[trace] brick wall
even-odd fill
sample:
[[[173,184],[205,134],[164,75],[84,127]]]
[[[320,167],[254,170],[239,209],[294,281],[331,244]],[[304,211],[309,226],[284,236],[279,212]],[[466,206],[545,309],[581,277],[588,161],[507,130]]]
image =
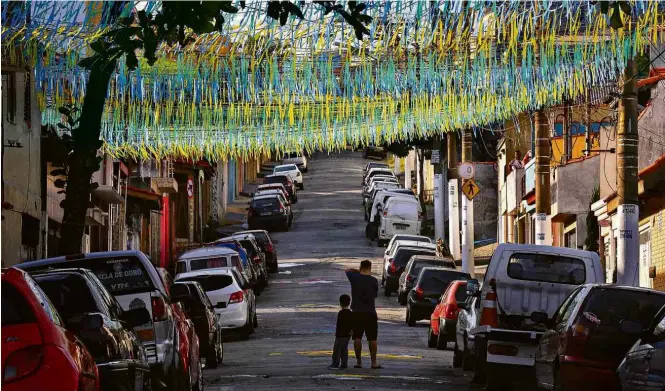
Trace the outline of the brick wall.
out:
[[[656,276],[653,287],[658,290],[665,291],[665,208],[652,215],[651,238],[651,265],[656,267]]]

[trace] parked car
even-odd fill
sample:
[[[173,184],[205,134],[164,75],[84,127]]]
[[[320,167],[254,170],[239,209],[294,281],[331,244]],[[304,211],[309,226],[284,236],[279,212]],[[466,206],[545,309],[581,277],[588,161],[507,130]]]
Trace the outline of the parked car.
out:
[[[387,151],[381,146],[375,146],[371,145],[373,146],[365,146],[363,150],[362,156],[366,159],[370,157],[376,157],[381,159],[385,159],[387,156]]]
[[[413,289],[408,293],[407,298],[406,322],[408,326],[415,326],[416,322],[423,319],[429,319],[442,294],[448,287],[452,281],[459,280],[469,280],[471,275],[454,269],[435,267],[424,267],[420,272]]]
[[[297,190],[295,185],[291,178],[287,175],[268,175],[263,178],[263,184],[282,184],[287,191],[291,199],[291,202],[295,204],[298,201]]]
[[[478,296],[481,301],[479,313],[487,312],[487,316],[476,316],[476,324],[468,332],[474,339],[474,371],[475,381],[488,383],[489,388],[505,388],[507,382],[517,379],[532,378],[536,347],[546,328],[544,321],[551,318],[564,299],[579,286],[586,283],[598,283],[604,281],[604,271],[597,253],[560,247],[516,244],[500,244],[494,252],[487,268],[480,292],[478,281],[472,280],[467,282],[467,289],[472,296]],[[534,297],[534,292],[540,292],[539,296]],[[515,376],[505,376],[512,372]]]
[[[399,279],[406,265],[412,256],[417,255],[436,255],[436,245],[429,243],[406,241],[399,241],[393,252],[389,253],[384,256],[384,263],[382,277],[382,284],[385,296],[389,296],[393,292],[397,292]]]
[[[238,232],[237,234],[252,234],[259,245],[262,251],[265,255],[266,266],[267,266],[269,272],[274,273],[278,272],[278,266],[277,251],[274,245],[277,241],[273,241],[268,231],[264,230],[251,230],[247,231]]]
[[[210,244],[214,246],[229,248],[238,253],[243,268],[237,267],[245,277],[254,286],[258,284],[259,276],[259,270],[254,263],[250,261],[247,251],[243,247],[238,240],[229,238],[221,238]],[[232,262],[235,262],[234,258],[232,256]]]
[[[391,197],[381,209],[378,214],[380,221],[370,219],[370,222],[378,225],[378,231],[377,242],[379,246],[384,245],[396,234],[407,234],[420,235],[423,216],[420,203],[417,199],[410,199],[399,197]]]
[[[465,370],[470,370],[474,367],[475,351],[475,336],[469,331],[476,326],[480,308],[480,298],[468,295],[468,286],[467,288],[467,300],[463,305],[458,301],[458,306],[459,310],[455,330],[456,336],[453,353],[453,367],[457,368],[461,367]]]
[[[454,269],[456,268],[455,262],[449,258],[443,258],[435,256],[425,255],[414,255],[409,260],[404,269],[404,271],[399,278],[398,285],[398,302],[402,305],[407,305],[407,294],[413,287],[415,282],[418,277],[421,270],[425,267],[442,267]]]
[[[535,351],[535,366],[538,385],[542,387],[571,390],[621,390],[621,385],[616,370],[630,348],[638,339],[637,335],[621,331],[622,322],[637,322],[641,329],[650,324],[655,315],[665,304],[665,293],[648,289],[602,284],[585,284],[572,292],[555,313],[551,324],[552,328],[543,335]]]
[[[654,318],[649,327],[643,328],[641,324],[637,323],[637,329],[634,324],[631,331],[626,324],[622,324],[622,331],[640,337],[628,352],[619,367],[618,372],[621,380],[622,390],[627,391],[641,391],[660,390],[665,389],[665,308],[664,306]]]
[[[398,247],[399,242],[404,241],[420,242],[425,243],[435,244],[433,240],[427,236],[406,234],[395,234],[391,239],[386,248],[385,255],[386,255],[394,251],[395,247]]]
[[[412,191],[410,190],[394,188],[396,189],[381,189],[365,204],[366,210],[366,221],[377,221],[377,225],[380,220],[379,214],[383,209],[390,198],[400,198],[408,200],[417,200]],[[413,236],[420,236],[418,235],[410,235]]]
[[[270,228],[277,227],[286,231],[292,226],[293,216],[291,205],[281,194],[267,194],[255,195],[250,202],[248,209],[248,226],[251,219],[253,226]],[[286,223],[284,223],[284,217],[286,217]],[[274,201],[276,197],[277,202]]]
[[[66,330],[64,321],[46,295],[30,276],[25,272],[15,268],[2,269],[0,287],[2,334],[1,352],[2,368],[2,391],[48,390],[59,391],[98,391],[101,387],[98,369],[92,356],[88,350],[72,332]]]
[[[372,203],[375,194],[377,190],[394,189],[399,189],[400,185],[395,178],[381,177],[380,178],[374,177],[373,179],[377,178],[377,180],[372,180],[368,186],[363,187],[362,196],[362,203],[363,205]]]
[[[99,372],[102,391],[121,391],[130,390],[135,391],[150,390],[150,369],[144,348],[132,328],[151,322],[150,313],[143,307],[124,310],[111,294],[106,289],[93,273],[85,269],[62,269],[49,271],[35,272],[32,276],[61,316],[67,329],[79,338],[94,358]]]
[[[289,198],[288,194],[282,185],[281,188],[273,188],[257,190],[252,194],[252,198],[259,197],[257,196],[273,195],[277,194],[281,196],[285,205],[290,207],[291,205],[290,196]]]
[[[396,177],[394,173],[391,169],[387,168],[371,168],[365,175],[361,184],[362,186],[366,186],[368,184],[372,177],[373,177],[378,175]]]
[[[181,303],[185,311],[189,316],[194,324],[201,348],[201,354],[205,359],[206,368],[217,368],[218,364],[223,363],[223,346],[221,324],[215,313],[214,309],[205,292],[199,283],[195,281],[175,282],[171,288],[171,297],[174,302]]]
[[[298,167],[294,164],[285,164],[283,165],[278,165],[273,168],[273,175],[285,175],[290,177],[290,178],[300,190],[304,190],[304,182],[303,177]]]
[[[370,161],[365,167],[363,170],[363,175],[365,175],[370,169],[375,168],[387,168],[389,167],[388,164],[380,162]]]
[[[234,268],[227,268],[223,269],[209,269],[179,274],[176,278],[176,282],[195,281],[200,284],[214,307],[215,313],[220,321],[222,329],[234,329],[240,331],[243,338],[247,339],[258,325],[258,320],[256,314],[255,296],[249,285],[248,281]]]
[[[260,272],[260,281],[262,289],[267,285],[269,280],[268,276],[268,272],[266,264],[266,256],[262,250],[253,234],[249,233],[236,233],[228,238],[238,240],[243,247],[247,251],[249,259],[257,266]]]
[[[293,152],[284,156],[282,160],[282,165],[289,164],[295,164],[301,172],[306,173],[308,170],[307,158],[305,156],[303,152]]]
[[[22,263],[16,266],[29,272],[53,268],[82,268],[91,270],[117,300],[125,311],[140,306],[146,307],[151,316],[153,322],[134,328],[146,351],[149,364],[150,363],[153,388],[175,388],[186,368],[182,368],[183,356],[188,353],[191,347],[181,347],[176,344],[188,342],[186,335],[180,335],[183,329],[171,308],[171,303],[165,286],[158,272],[146,255],[139,251],[109,251],[65,256],[36,261]]]
[[[222,246],[207,246],[187,251],[180,255],[176,263],[176,275],[185,272],[207,269],[225,267],[231,267],[235,266],[231,258],[237,257],[239,262],[240,258],[238,251]]]
[[[283,192],[283,193],[289,201],[292,201],[291,198],[290,194],[286,186],[281,183],[265,183],[258,186],[255,192],[256,193],[257,192],[271,190],[279,190]],[[252,196],[254,195],[253,193]]]
[[[448,342],[455,342],[456,327],[459,310],[466,306],[466,301],[467,297],[466,290],[466,280],[456,280],[449,284],[448,287],[440,298],[430,317],[430,325],[428,335],[428,347],[435,347],[440,350],[446,349]]]

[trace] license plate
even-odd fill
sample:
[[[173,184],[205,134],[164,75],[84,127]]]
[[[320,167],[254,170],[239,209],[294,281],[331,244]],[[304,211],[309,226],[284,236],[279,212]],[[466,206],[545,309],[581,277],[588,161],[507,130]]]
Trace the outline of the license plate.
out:
[[[397,230],[406,230],[407,228],[407,226],[399,225],[394,225],[394,228]]]
[[[267,216],[272,215],[272,212],[263,212],[262,211],[261,216]]]

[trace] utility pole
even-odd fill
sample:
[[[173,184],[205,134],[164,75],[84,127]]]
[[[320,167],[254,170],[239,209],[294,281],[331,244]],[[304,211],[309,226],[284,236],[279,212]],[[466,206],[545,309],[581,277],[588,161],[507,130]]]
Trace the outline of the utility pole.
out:
[[[442,171],[443,170],[443,166],[441,162],[441,143],[440,136],[436,135],[433,144],[431,161],[434,166],[434,210],[435,232],[435,239],[443,239],[445,234],[444,225],[444,214],[443,195],[444,187]]]
[[[617,129],[616,156],[617,160],[617,189],[619,229],[619,237],[617,243],[617,283],[623,285],[639,286],[639,266],[638,262],[639,250],[638,222],[639,218],[638,175],[637,87],[636,78],[636,64],[634,59],[629,59],[624,71],[623,84],[623,92],[619,107],[619,119]]]
[[[475,269],[474,254],[474,216],[473,201],[464,196],[462,200],[462,268],[463,272],[469,273],[473,278]],[[462,143],[462,162],[472,162],[472,150],[473,134],[472,130],[468,129],[464,131]]]
[[[535,169],[536,181],[535,187],[536,197],[535,232],[535,244],[540,245],[552,245],[551,224],[550,165],[550,151],[551,153],[548,123],[546,116],[543,110],[538,110],[535,115],[536,149],[535,153],[536,165]]]
[[[411,149],[405,159],[405,181],[404,186],[407,190],[412,188],[412,181],[411,174],[412,166],[411,168],[412,158],[412,153]]]
[[[569,119],[569,113],[568,102],[564,100],[563,117],[562,127],[563,135],[563,144],[562,163],[566,164],[570,158],[571,153],[570,152],[570,139],[569,128],[570,124]]]
[[[447,132],[447,145],[448,183],[448,212],[449,221],[448,228],[448,238],[451,255],[454,260],[458,260],[461,258],[460,241],[460,228],[459,224],[460,220],[459,211],[459,198],[457,144],[457,134],[455,131]]]

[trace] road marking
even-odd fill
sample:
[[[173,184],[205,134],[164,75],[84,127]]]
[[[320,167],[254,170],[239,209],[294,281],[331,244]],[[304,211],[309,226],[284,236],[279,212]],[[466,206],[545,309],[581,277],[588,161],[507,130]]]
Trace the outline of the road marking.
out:
[[[450,383],[449,381],[432,379],[427,377],[413,376],[384,375],[376,375],[354,374],[323,374],[311,377],[314,379],[322,379],[345,380],[365,380],[369,379],[384,380],[391,380],[414,381],[435,382],[439,384]]]
[[[400,360],[415,360],[422,359],[423,356],[416,355],[396,354],[392,354],[378,353],[377,358],[389,359]],[[312,357],[328,356],[332,355],[332,350],[321,350],[319,351],[297,351],[296,354]],[[369,353],[363,352],[362,357],[369,357]]]
[[[303,266],[306,264],[300,263],[281,263],[277,266],[279,266],[279,268],[283,268],[296,267]]]
[[[280,356],[283,354],[280,352],[273,352],[269,353],[269,356]]]

